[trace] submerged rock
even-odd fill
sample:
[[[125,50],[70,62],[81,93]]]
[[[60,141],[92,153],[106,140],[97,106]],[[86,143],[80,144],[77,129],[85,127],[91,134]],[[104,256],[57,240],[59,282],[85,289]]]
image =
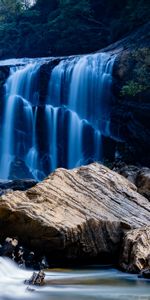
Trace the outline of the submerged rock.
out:
[[[150,279],[150,265],[149,267],[143,270],[142,271],[141,273],[141,277],[148,279]]]
[[[38,273],[34,272],[33,273],[30,279],[29,280],[25,280],[25,282],[23,283],[30,285],[36,285],[40,286],[44,285],[44,282],[45,274],[41,269]]]
[[[120,267],[121,265],[122,269],[128,272],[132,272],[135,273],[139,272],[143,270],[143,277],[145,273],[144,269],[146,270],[148,267],[150,270],[150,226],[146,226],[138,229],[132,230],[127,233],[124,238],[123,246],[122,248],[123,252],[121,256]]]
[[[0,200],[0,225],[1,237],[14,235],[18,236],[19,240],[31,250],[36,251],[41,255],[46,255],[49,261],[53,263],[62,264],[69,260],[71,262],[76,261],[83,262],[95,258],[100,261],[105,262],[113,262],[118,260],[123,236],[127,230],[150,224],[150,215],[149,213],[150,205],[149,201],[138,193],[136,186],[120,175],[97,163],[90,165],[71,170],[59,169],[57,170],[42,182],[25,192],[19,191],[12,192],[2,196]]]

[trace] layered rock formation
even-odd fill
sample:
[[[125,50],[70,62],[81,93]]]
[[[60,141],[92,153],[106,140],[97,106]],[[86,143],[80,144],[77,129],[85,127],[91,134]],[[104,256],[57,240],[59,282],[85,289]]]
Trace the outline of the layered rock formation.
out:
[[[117,172],[126,178],[130,181],[137,186],[137,191],[145,197],[150,200],[150,169],[145,167],[139,167],[131,165],[125,165],[122,163],[121,162],[121,166],[117,166],[113,167],[113,170]]]
[[[96,163],[73,170],[58,169],[42,182],[38,184],[34,187],[24,192],[18,191],[6,194],[1,197],[0,204],[0,221],[1,240],[7,236],[17,236],[22,243],[29,248],[38,251],[39,254],[46,255],[50,262],[55,262],[59,263],[76,260],[80,261],[85,261],[95,257],[99,261],[113,262],[118,259],[120,252],[122,240],[124,233],[130,229],[138,228],[141,226],[150,225],[150,204],[148,200],[139,194],[138,194],[134,185],[120,175],[99,164]]]
[[[123,269],[129,272],[133,272],[135,273],[149,267],[150,270],[150,226],[146,226],[138,229],[132,230],[127,233],[124,238],[123,247],[122,246],[123,251],[120,264]]]

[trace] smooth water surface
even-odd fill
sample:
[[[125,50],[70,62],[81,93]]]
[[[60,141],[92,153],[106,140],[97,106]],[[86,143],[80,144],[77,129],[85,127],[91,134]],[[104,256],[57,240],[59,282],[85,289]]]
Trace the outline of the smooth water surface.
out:
[[[40,288],[34,287],[29,288],[23,284],[24,280],[30,278],[32,271],[27,271],[19,269],[17,266],[7,259],[0,258],[0,300],[8,299],[7,300],[37,299],[44,300],[44,299],[51,300],[67,299],[68,300],[95,300],[150,300],[150,282],[139,278],[137,275],[132,275],[123,273],[111,268],[103,268],[99,266],[88,267],[83,270],[51,270],[46,273],[46,285]]]

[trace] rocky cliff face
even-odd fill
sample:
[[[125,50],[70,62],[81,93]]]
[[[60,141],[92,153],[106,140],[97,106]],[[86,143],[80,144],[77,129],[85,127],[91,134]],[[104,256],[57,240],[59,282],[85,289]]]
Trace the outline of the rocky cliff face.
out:
[[[76,261],[80,262],[89,261],[94,258],[98,261],[107,262],[111,262],[118,261],[120,253],[123,235],[130,229],[138,228],[145,225],[150,225],[150,202],[145,198],[137,193],[135,186],[120,175],[99,164],[95,163],[81,168],[72,170],[58,169],[42,182],[38,184],[34,187],[24,192],[19,191],[11,192],[1,197],[0,204],[0,221],[1,240],[8,236],[17,236],[22,244],[42,255],[46,255],[50,262],[60,264],[67,261],[71,262]]]
[[[150,59],[149,37],[150,22],[125,39],[107,48],[110,51],[118,51],[118,54],[114,68],[114,83],[113,88],[114,102],[112,106],[111,117],[112,138],[118,138],[117,147],[118,150],[122,159],[128,163],[140,163],[149,166],[150,162],[149,152],[150,150],[150,125],[149,121],[150,111],[150,87],[149,83]]]

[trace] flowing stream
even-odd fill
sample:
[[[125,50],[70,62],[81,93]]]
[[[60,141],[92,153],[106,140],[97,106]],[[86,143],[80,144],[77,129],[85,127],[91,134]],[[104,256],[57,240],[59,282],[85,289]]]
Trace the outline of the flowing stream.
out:
[[[32,271],[21,270],[11,261],[4,258],[0,258],[0,300],[21,300],[25,299],[56,300],[62,299],[75,300],[89,300],[93,299],[98,300],[150,300],[150,281],[138,278],[137,275],[132,275],[123,273],[117,270],[106,267],[105,268],[98,266],[90,266],[85,269],[77,270],[79,269],[71,270],[51,270],[46,273],[46,284],[42,287],[30,287],[30,288],[23,283],[25,279],[29,279],[32,275]]]
[[[2,108],[0,123],[1,136],[0,143],[0,179],[13,179],[13,169],[21,160],[28,169],[29,173],[28,177],[32,177],[37,180],[41,180],[58,167],[72,168],[89,163],[93,161],[102,161],[103,155],[102,134],[110,136],[109,120],[109,116],[111,104],[111,92],[112,74],[115,57],[108,53],[95,53],[97,54],[63,58],[55,65],[53,59],[45,60],[47,59],[18,60],[2,61],[1,65],[13,64],[10,68],[10,74],[5,84],[5,95],[1,106]],[[41,71],[41,67],[49,62],[50,67],[47,73],[47,77],[50,83],[43,87]],[[41,93],[45,93],[45,98],[41,100]]]

